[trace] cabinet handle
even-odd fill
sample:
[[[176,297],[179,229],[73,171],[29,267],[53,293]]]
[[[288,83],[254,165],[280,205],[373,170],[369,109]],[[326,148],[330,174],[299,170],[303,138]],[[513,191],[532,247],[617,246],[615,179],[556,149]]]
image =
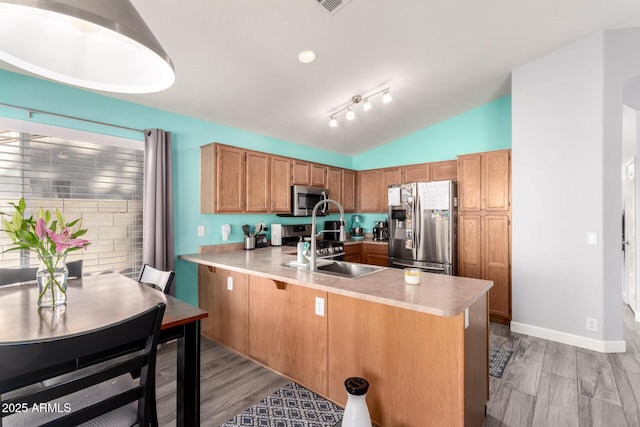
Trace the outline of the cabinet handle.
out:
[[[277,288],[277,289],[282,290],[286,290],[286,282],[284,282],[275,280],[272,282],[274,282]]]

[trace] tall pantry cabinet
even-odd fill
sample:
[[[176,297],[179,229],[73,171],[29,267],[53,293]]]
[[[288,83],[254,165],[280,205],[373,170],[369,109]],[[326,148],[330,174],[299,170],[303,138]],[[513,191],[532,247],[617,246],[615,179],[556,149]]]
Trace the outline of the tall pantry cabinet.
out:
[[[506,323],[511,322],[511,150],[500,150],[489,152],[458,156],[458,197],[459,201],[458,234],[459,276],[493,280],[494,286],[489,293],[489,305],[491,320]]]

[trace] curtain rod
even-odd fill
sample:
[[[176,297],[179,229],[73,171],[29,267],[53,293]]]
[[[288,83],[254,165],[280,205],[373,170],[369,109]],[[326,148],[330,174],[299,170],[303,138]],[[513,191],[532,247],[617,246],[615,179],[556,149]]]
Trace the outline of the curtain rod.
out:
[[[130,131],[145,133],[147,131],[138,129],[121,126],[103,122],[71,116],[30,108],[8,104],[0,103],[0,106],[3,106],[23,110],[28,112],[30,119],[33,113],[37,113],[69,119],[79,121],[112,127]]]

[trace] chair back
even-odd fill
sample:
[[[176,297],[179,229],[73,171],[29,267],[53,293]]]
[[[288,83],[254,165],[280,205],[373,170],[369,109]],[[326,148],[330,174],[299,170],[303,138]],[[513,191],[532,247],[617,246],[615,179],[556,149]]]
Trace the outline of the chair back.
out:
[[[21,282],[32,281],[36,280],[37,267],[30,268],[0,268],[0,286],[10,284]]]
[[[156,269],[152,267],[147,264],[144,264],[141,270],[138,278],[138,282],[143,283],[150,284],[165,293],[170,293],[171,288],[175,273],[176,272],[170,271],[164,271]]]
[[[83,424],[110,425],[119,424],[148,426],[157,424],[155,405],[155,372],[157,344],[165,303],[159,303],[143,313],[96,330],[39,341],[5,343],[0,345],[0,405],[8,410],[0,411],[0,425],[39,425],[50,422],[54,425],[66,426]],[[40,408],[44,402],[49,410],[35,411],[22,408]],[[139,379],[134,381],[131,377],[130,372],[140,372]]]
[[[0,268],[0,286],[10,284],[22,282],[33,281],[35,280],[38,267],[22,268],[16,267],[18,268]],[[78,260],[67,263],[68,274],[68,278],[77,278],[82,277],[83,260]]]
[[[82,277],[83,261],[82,259],[74,261],[68,262],[66,264],[68,271],[68,278],[78,278]]]

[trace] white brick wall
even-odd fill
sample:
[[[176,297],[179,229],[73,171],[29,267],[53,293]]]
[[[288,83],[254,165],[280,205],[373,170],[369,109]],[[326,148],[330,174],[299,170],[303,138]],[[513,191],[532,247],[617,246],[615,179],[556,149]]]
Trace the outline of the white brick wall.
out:
[[[82,217],[82,227],[89,229],[83,237],[92,243],[86,250],[76,251],[68,255],[67,262],[83,258],[83,274],[99,273],[105,271],[128,272],[136,272],[141,266],[142,212],[142,201],[70,199],[32,199],[29,204],[28,213],[35,216],[40,207],[51,210],[53,215],[56,208],[60,209],[67,221]],[[0,253],[0,267],[19,266],[19,252],[14,252]],[[3,225],[0,221],[0,251],[7,249],[10,244],[10,240],[4,232]],[[12,214],[14,209],[8,205],[8,200],[0,200],[0,211]],[[132,249],[132,245],[136,245],[138,249]],[[33,259],[33,265],[37,264],[37,260]],[[3,215],[2,219],[11,219]]]

